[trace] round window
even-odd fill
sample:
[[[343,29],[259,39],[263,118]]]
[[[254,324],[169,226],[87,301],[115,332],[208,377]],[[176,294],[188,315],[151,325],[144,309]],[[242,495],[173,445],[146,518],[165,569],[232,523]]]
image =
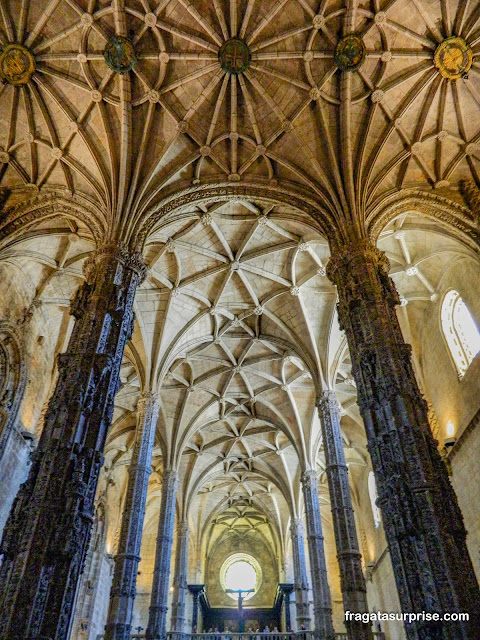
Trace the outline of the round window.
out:
[[[250,598],[258,591],[261,583],[262,575],[260,565],[250,554],[238,553],[227,558],[223,564],[220,573],[220,579],[222,587],[228,594],[233,599],[238,600],[238,593],[228,593],[230,590],[237,592],[240,590],[244,592],[254,590],[249,593],[242,594],[245,601]]]

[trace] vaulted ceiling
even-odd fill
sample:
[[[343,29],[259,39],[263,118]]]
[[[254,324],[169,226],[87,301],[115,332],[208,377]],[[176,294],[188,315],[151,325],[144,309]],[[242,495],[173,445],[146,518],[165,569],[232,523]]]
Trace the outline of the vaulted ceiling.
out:
[[[11,204],[55,194],[69,215],[52,214],[24,236],[3,241],[0,266],[22,272],[27,306],[35,302],[50,329],[49,352],[58,351],[64,310],[82,278],[80,265],[102,233],[143,240],[149,272],[136,298],[137,329],[126,353],[106,455],[106,473],[128,461],[133,440],[135,406],[143,389],[161,387],[161,406],[154,460],[157,473],[166,462],[181,468],[181,509],[198,524],[199,545],[211,544],[227,533],[260,535],[278,550],[285,546],[290,513],[301,514],[299,477],[302,464],[316,464],[325,483],[320,431],[315,409],[316,389],[335,386],[341,407],[345,446],[352,476],[367,462],[365,440],[347,348],[335,318],[336,293],[325,276],[329,240],[320,232],[359,226],[384,199],[398,193],[438,193],[457,201],[459,180],[480,181],[480,5],[469,0],[272,0],[118,0],[111,2],[96,0],[4,0],[0,5],[0,138],[0,180],[12,190]],[[383,229],[378,242],[391,258],[393,277],[403,298],[402,323],[414,333],[421,331],[421,313],[436,302],[441,276],[451,256],[468,250],[410,211]],[[239,186],[237,197],[201,197],[208,185]],[[198,197],[185,198],[180,209],[161,207],[187,188]],[[95,213],[96,227],[72,218],[80,206]],[[151,506],[158,510],[159,473],[152,476]],[[318,224],[302,210],[303,198],[319,210]],[[281,199],[268,197],[267,190],[283,190]]]
[[[480,32],[478,4],[466,0],[435,0],[426,4],[420,0],[278,0],[270,4],[254,0],[169,0],[119,1],[53,0],[43,3],[7,0],[2,4],[0,37],[4,48],[13,43],[24,46],[2,58],[3,74],[17,72],[18,87],[5,81],[0,91],[1,184],[21,188],[23,195],[48,187],[65,189],[68,193],[83,194],[128,236],[133,226],[167,191],[212,181],[297,182],[308,187],[333,221],[362,218],[384,193],[404,188],[446,189],[463,178],[479,180],[478,111],[480,100]],[[125,69],[137,58],[132,70],[117,74],[107,63],[103,52],[114,36],[130,39],[134,50],[120,41],[116,68]],[[222,54],[224,43],[235,37],[245,44]],[[229,59],[246,62],[242,73],[232,73]],[[453,36],[458,38],[443,51],[437,47]],[[458,80],[448,79],[456,69]]]

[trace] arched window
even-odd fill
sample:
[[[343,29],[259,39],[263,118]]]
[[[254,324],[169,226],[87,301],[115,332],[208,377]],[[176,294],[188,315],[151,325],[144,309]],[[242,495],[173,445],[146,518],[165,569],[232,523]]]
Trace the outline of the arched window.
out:
[[[450,290],[446,294],[443,301],[441,312],[442,329],[450,351],[458,371],[459,377],[463,376],[474,358],[480,350],[480,333],[467,307],[458,292],[454,290]]]
[[[381,521],[381,516],[379,508],[376,502],[378,497],[375,478],[373,471],[370,471],[368,478],[368,487],[371,504],[373,516],[374,520],[375,528],[379,528]]]

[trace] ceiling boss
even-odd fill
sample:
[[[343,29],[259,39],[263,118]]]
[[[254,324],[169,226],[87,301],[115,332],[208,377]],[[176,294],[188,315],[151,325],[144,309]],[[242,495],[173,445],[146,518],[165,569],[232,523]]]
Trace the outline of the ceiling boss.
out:
[[[9,44],[0,52],[0,75],[3,81],[15,86],[21,86],[27,84],[36,68],[34,57],[28,49],[19,44]]]
[[[250,51],[246,43],[240,38],[235,37],[226,41],[220,48],[218,56],[222,69],[228,73],[235,75],[243,73],[249,66],[251,59]]]
[[[339,69],[348,71],[358,69],[364,61],[366,56],[366,49],[363,40],[359,35],[353,33],[345,36],[339,40],[335,48],[334,55],[334,59],[335,63]]]
[[[134,47],[132,42],[127,38],[115,35],[110,38],[106,45],[104,52],[104,57],[107,64],[112,70],[120,74],[123,74],[133,69],[137,61]]]
[[[434,63],[443,77],[450,80],[458,79],[462,77],[466,79],[473,62],[473,56],[471,48],[464,39],[456,36],[452,36],[442,41],[435,51],[434,58]]]

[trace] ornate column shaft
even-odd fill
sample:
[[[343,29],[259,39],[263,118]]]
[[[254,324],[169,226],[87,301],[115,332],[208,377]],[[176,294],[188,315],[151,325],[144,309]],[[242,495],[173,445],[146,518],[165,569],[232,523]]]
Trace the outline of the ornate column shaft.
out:
[[[179,525],[178,530],[177,548],[174,583],[174,598],[172,606],[172,616],[171,631],[184,632],[186,617],[186,601],[188,590],[187,582],[188,566],[189,525],[187,520],[182,520]]]
[[[82,571],[89,541],[94,511],[94,499],[106,435],[112,417],[114,397],[119,385],[119,372],[126,342],[132,334],[134,321],[133,302],[136,288],[145,276],[145,268],[139,256],[108,244],[87,258],[84,268],[86,280],[79,290],[71,306],[71,313],[77,319],[66,352],[58,357],[58,380],[46,414],[43,432],[34,456],[29,478],[20,490],[5,530],[1,548],[5,556],[0,573],[0,640],[33,640],[39,638],[67,640],[79,577]]]
[[[478,640],[480,636],[480,594],[466,546],[466,532],[455,495],[428,424],[427,406],[419,391],[411,363],[410,348],[403,340],[395,309],[399,301],[394,285],[388,275],[389,264],[384,254],[364,240],[335,252],[328,265],[328,276],[337,285],[339,298],[338,311],[340,323],[347,335],[358,392],[358,403],[365,424],[369,449],[376,478],[385,531],[389,546],[401,605],[404,612],[422,611],[443,613],[448,612],[469,612],[470,622],[428,622],[421,620],[405,626],[408,640]]]
[[[295,585],[295,596],[296,612],[297,630],[299,630],[304,626],[306,630],[310,628],[309,599],[309,586],[306,566],[304,540],[304,531],[303,524],[301,519],[294,519],[291,525],[291,532]]]
[[[307,532],[313,593],[315,628],[316,635],[322,640],[333,640],[334,632],[333,628],[331,599],[328,581],[324,548],[324,539],[323,535],[318,490],[318,483],[316,471],[312,469],[304,472],[302,476],[302,483],[306,514]]]
[[[151,471],[151,463],[155,432],[159,409],[159,403],[157,394],[150,392],[143,395],[138,401],[136,438],[131,463],[128,471],[129,475],[117,555],[115,559],[115,567],[110,597],[110,603],[104,640],[129,640],[134,602],[136,594],[136,584],[145,512],[149,478]]]
[[[326,468],[337,553],[340,571],[344,610],[356,613],[368,613],[365,582],[362,569],[361,556],[359,549],[348,476],[348,468],[345,460],[337,398],[333,391],[328,390],[323,392],[318,405],[326,462]],[[372,640],[371,625],[362,623],[361,621],[345,620],[349,640]]]
[[[162,485],[162,493],[158,531],[151,603],[149,613],[149,620],[146,635],[147,640],[163,640],[166,635],[166,617],[168,606],[169,578],[175,516],[175,507],[178,484],[178,472],[174,470],[167,470],[163,472]]]

